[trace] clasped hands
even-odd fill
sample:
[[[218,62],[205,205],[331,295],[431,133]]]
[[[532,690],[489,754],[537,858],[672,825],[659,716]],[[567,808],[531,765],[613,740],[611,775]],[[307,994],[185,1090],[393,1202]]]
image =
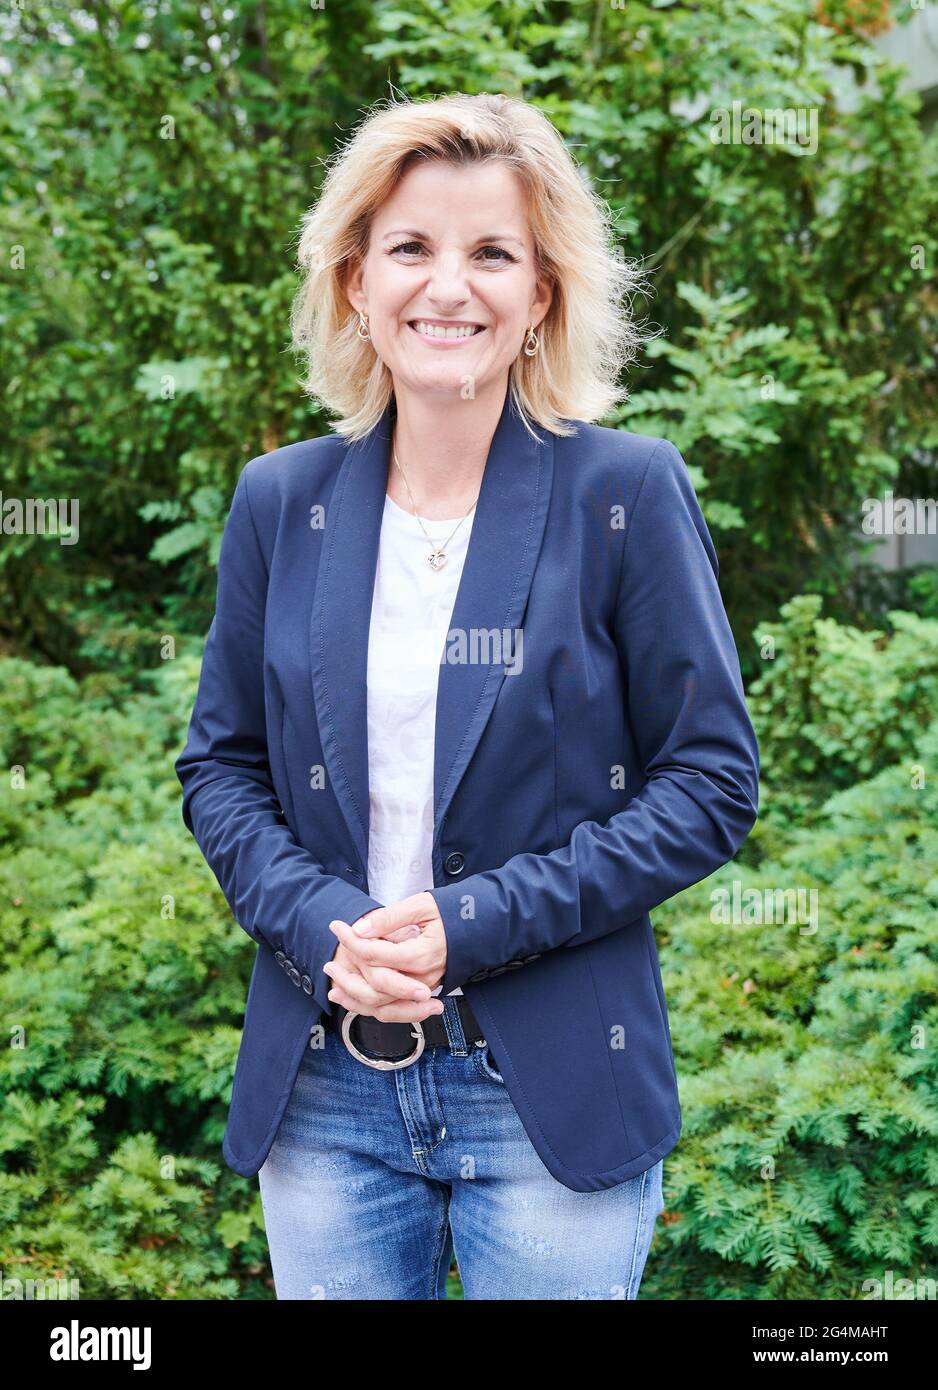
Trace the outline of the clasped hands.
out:
[[[339,941],[333,958],[322,967],[333,983],[327,997],[348,1010],[389,1022],[415,1022],[443,1012],[443,999],[431,995],[445,975],[447,952],[445,929],[436,903],[430,892],[422,892],[385,906],[371,910],[351,924],[335,919],[328,925]]]

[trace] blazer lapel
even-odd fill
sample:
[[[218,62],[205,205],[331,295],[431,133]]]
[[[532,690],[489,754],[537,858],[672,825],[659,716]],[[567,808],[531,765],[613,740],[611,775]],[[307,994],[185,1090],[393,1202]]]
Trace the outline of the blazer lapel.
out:
[[[517,643],[544,532],[551,491],[555,436],[538,428],[533,439],[520,418],[509,390],[488,456],[461,579],[450,624],[449,658],[441,664],[438,688],[434,758],[434,853],[443,819],[484,730],[507,671],[505,660],[517,653],[523,660],[523,640]],[[502,659],[480,661],[490,632],[500,639],[488,649]],[[460,641],[469,660],[461,660]]]
[[[434,850],[443,818],[486,725],[517,641],[543,536],[551,490],[555,436],[535,427],[535,439],[521,421],[509,388],[489,452],[452,617],[438,685],[434,757]],[[381,525],[385,503],[393,402],[365,438],[347,446],[329,505],[310,625],[310,656],[313,693],[326,765],[332,786],[367,875],[369,816],[367,720],[367,670],[368,640]],[[498,638],[486,658],[486,636]]]

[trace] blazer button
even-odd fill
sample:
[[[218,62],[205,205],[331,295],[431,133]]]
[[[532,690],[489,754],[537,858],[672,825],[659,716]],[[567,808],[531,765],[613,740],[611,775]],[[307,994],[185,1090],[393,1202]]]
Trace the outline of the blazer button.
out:
[[[311,978],[307,975],[303,975],[300,981],[303,991],[309,995],[313,994],[313,984]]]
[[[275,954],[275,958],[282,967],[286,959],[286,954],[282,951],[277,951]]]
[[[293,966],[291,966],[287,973],[292,982],[299,987],[301,982],[300,972]]]
[[[444,862],[444,867],[447,873],[454,875],[458,875],[463,869],[465,860],[463,854],[459,852],[453,852],[449,854]]]

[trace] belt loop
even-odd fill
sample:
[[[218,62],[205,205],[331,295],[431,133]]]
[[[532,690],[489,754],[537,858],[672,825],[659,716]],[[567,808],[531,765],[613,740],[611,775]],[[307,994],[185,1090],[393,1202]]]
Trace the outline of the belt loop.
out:
[[[445,1027],[451,1052],[456,1056],[468,1056],[468,1047],[458,1008],[458,1002],[459,996],[445,996],[444,1001],[444,1010],[441,1016]]]

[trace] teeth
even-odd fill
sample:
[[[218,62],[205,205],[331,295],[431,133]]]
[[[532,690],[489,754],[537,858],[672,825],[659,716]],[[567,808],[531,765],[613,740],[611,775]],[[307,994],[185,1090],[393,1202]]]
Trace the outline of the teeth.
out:
[[[416,321],[413,325],[417,331],[425,336],[457,339],[472,336],[478,331],[479,326],[463,326],[447,327],[431,324],[421,321]]]

